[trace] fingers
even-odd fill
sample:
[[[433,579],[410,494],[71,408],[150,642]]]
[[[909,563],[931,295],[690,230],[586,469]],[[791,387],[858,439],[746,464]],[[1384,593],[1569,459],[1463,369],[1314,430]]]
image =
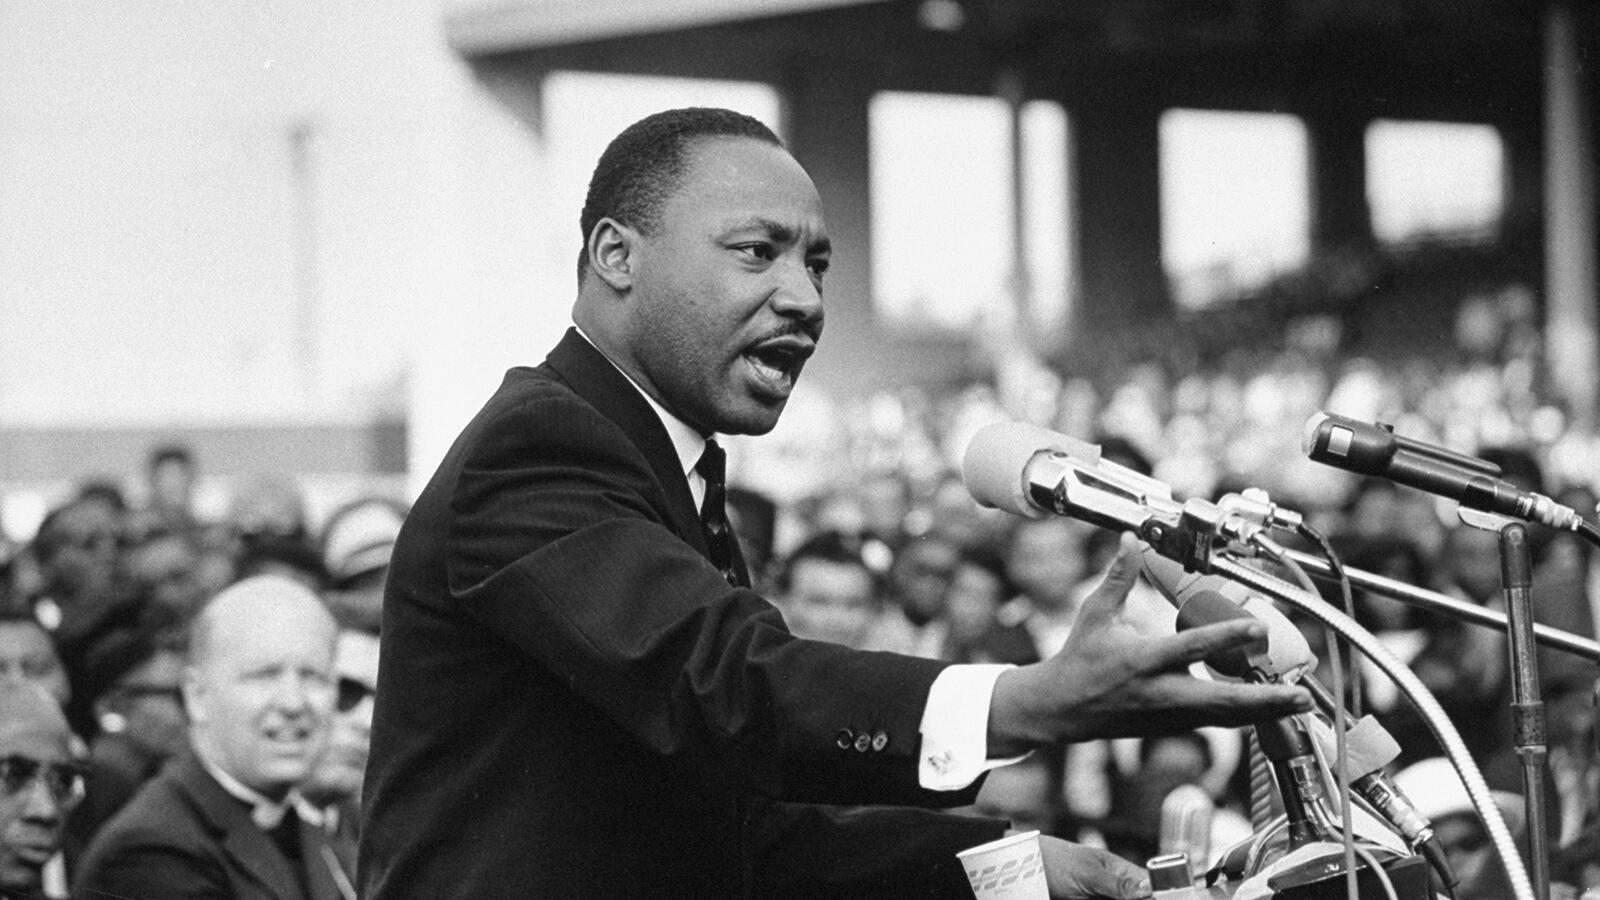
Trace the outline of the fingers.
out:
[[[1105,617],[1113,613],[1122,606],[1141,571],[1141,542],[1132,532],[1123,532],[1120,537],[1118,552],[1102,581],[1085,601],[1079,615],[1081,620]]]
[[[1151,886],[1145,870],[1105,850],[1074,844],[1056,842],[1055,853],[1047,853],[1046,867],[1051,896],[1057,898],[1114,898],[1118,900],[1135,900],[1151,896]]]
[[[1158,730],[1148,733],[1163,733],[1183,731],[1202,725],[1241,726],[1307,712],[1313,708],[1310,694],[1302,687],[1280,684],[1245,684],[1200,680],[1185,674],[1175,673],[1147,682],[1152,708],[1168,708],[1173,711],[1159,720]]]
[[[1230,650],[1242,649],[1248,652],[1263,652],[1267,649],[1268,629],[1264,623],[1252,617],[1190,628],[1169,636],[1164,636],[1152,645],[1152,665],[1157,668],[1185,668],[1191,664]]]

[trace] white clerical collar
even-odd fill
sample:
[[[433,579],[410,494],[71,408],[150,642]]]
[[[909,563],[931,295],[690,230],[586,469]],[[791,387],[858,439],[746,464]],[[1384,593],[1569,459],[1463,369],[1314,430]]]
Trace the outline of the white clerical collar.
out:
[[[274,801],[247,786],[208,759],[203,751],[196,745],[194,754],[206,772],[213,777],[226,793],[250,807],[252,820],[262,831],[270,831],[280,823],[290,806],[294,806],[301,819],[316,824],[321,823],[321,813],[308,802],[303,800],[297,790],[290,790],[281,801]]]
[[[619,366],[601,351],[581,328],[574,323],[574,328],[580,336],[600,353],[634,388],[661,420],[680,462],[680,469],[693,484],[695,480],[694,470],[707,445],[707,438],[667,410],[645,391]]]

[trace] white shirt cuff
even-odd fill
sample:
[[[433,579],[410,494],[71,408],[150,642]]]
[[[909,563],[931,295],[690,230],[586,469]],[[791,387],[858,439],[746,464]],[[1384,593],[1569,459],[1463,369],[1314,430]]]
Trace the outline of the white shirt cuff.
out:
[[[969,786],[987,770],[1019,761],[1026,755],[996,760],[988,759],[987,724],[994,685],[1000,674],[1012,665],[952,665],[940,673],[931,686],[919,729],[922,737],[918,781],[923,789],[945,791],[961,790]]]

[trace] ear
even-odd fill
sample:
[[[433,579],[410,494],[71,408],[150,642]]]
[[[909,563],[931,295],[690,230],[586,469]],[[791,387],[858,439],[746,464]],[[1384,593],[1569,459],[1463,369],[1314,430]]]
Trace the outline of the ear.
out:
[[[587,245],[587,250],[591,271],[615,291],[624,293],[631,288],[634,282],[634,267],[637,261],[639,234],[632,228],[608,217],[600,220],[591,231]]]
[[[184,708],[190,720],[198,722],[206,720],[207,716],[205,701],[206,692],[202,681],[193,667],[185,667],[183,674],[183,681],[181,687]]]

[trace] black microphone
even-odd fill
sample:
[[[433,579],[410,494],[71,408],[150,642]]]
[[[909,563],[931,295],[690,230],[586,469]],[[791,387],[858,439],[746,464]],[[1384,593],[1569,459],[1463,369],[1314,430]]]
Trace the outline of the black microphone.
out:
[[[1303,451],[1313,461],[1360,474],[1387,478],[1397,483],[1454,500],[1468,508],[1509,516],[1566,530],[1577,530],[1583,520],[1577,512],[1537,493],[1525,491],[1499,477],[1502,471],[1492,463],[1395,434],[1390,426],[1363,422],[1321,411],[1307,421],[1303,437]]]

